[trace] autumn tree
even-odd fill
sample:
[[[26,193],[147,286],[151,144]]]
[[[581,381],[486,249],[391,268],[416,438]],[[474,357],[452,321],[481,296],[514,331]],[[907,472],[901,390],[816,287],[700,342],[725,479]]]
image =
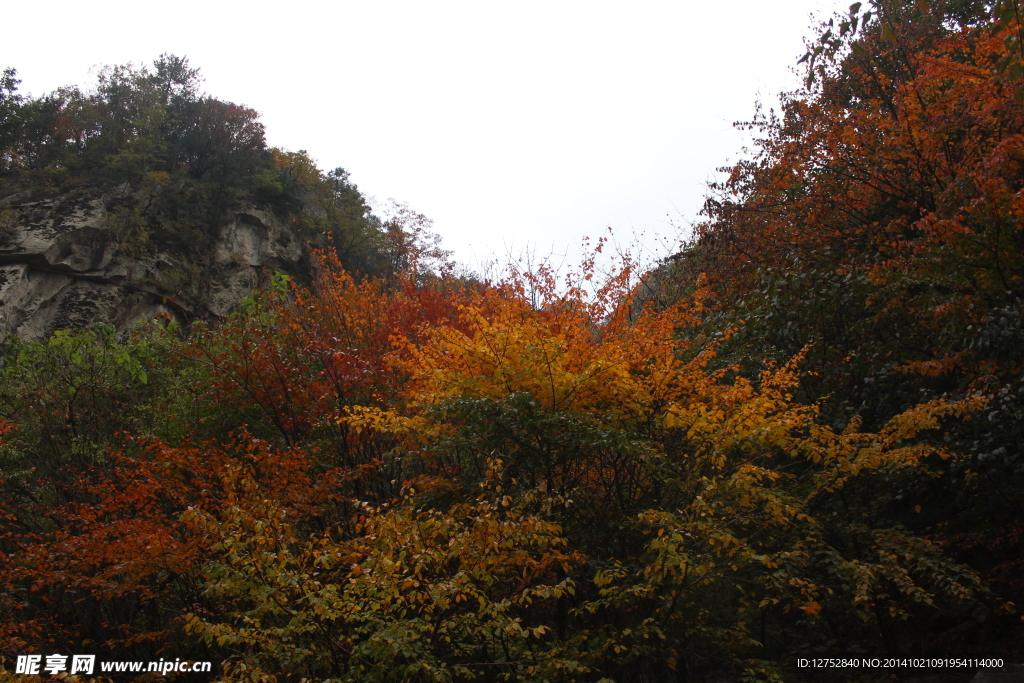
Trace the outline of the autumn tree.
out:
[[[765,355],[783,361],[807,346],[799,393],[806,400],[824,399],[822,419],[840,429],[857,421],[875,430],[909,406],[933,398],[981,394],[989,397],[981,420],[944,432],[943,443],[971,457],[948,462],[941,478],[907,488],[901,477],[879,484],[904,524],[945,538],[950,553],[988,568],[989,585],[1007,599],[1019,602],[1022,585],[1011,577],[1019,566],[1015,539],[1019,537],[1020,445],[1024,362],[1020,304],[1024,271],[1019,206],[1023,189],[1019,148],[1024,130],[1019,103],[1019,81],[1010,66],[1018,56],[1018,20],[1004,3],[993,13],[981,5],[960,3],[880,4],[867,8],[858,3],[824,27],[806,52],[807,87],[784,98],[780,113],[763,113],[750,125],[759,134],[751,157],[732,168],[726,181],[714,187],[697,238],[672,265],[683,287],[699,273],[708,275],[718,303],[708,321],[721,328],[739,326],[723,353],[755,375]],[[951,502],[942,515],[915,517],[908,512],[938,500]]]

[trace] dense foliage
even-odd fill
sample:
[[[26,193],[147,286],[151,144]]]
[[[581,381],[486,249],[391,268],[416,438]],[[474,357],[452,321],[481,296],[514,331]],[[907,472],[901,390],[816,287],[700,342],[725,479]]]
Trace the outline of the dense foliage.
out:
[[[948,447],[970,456],[922,489],[891,489],[891,505],[910,511],[915,500],[943,501],[944,514],[902,516],[901,523],[927,533],[951,554],[979,568],[996,594],[1019,605],[1024,598],[1024,561],[1021,557],[1024,399],[1024,120],[1020,33],[1016,6],[1005,2],[992,8],[962,3],[874,7],[865,31],[855,32],[865,18],[856,4],[846,19],[828,28],[806,54],[810,67],[807,90],[789,95],[779,116],[762,116],[750,125],[760,133],[755,156],[736,166],[708,201],[699,236],[673,267],[680,278],[705,273],[721,302],[715,324],[720,330],[739,325],[723,354],[735,362],[757,364],[765,358],[785,359],[808,348],[799,395],[822,406],[822,419],[838,428],[856,421],[874,430],[910,405],[942,397],[981,395],[989,398],[978,419],[947,431],[942,438]]]
[[[217,329],[198,328],[186,341],[168,328],[143,329],[123,344],[101,327],[8,346],[0,376],[0,645],[5,653],[96,652],[109,659],[153,660],[164,656],[217,661],[223,681],[737,681],[896,680],[912,671],[800,669],[798,656],[1021,656],[1023,351],[1020,313],[1024,153],[1014,19],[977,6],[852,11],[810,47],[808,89],[788,97],[780,117],[761,117],[756,153],[715,190],[698,237],[647,281],[658,295],[634,292],[630,267],[601,282],[589,263],[562,283],[545,269],[492,284],[421,275],[414,258],[393,261],[391,277],[355,277],[343,251],[318,251],[309,288],[278,278]],[[264,188],[268,197],[288,197],[288,177],[325,179],[306,159],[272,151]],[[19,148],[4,158],[30,167],[35,157]]]

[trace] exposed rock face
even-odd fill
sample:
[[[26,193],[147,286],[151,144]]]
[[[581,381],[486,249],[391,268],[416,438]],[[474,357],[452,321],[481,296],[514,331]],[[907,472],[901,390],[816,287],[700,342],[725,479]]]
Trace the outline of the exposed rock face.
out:
[[[178,253],[132,244],[107,211],[113,203],[143,204],[149,198],[124,185],[109,193],[34,201],[18,194],[0,201],[0,341],[13,333],[26,340],[41,339],[60,329],[77,329],[99,321],[111,323],[122,337],[141,321],[157,318],[175,319],[186,328],[199,319],[215,323],[233,310],[242,299],[277,270],[293,274],[305,263],[305,249],[295,232],[272,214],[251,207],[228,216],[216,231],[211,252],[192,260]]]

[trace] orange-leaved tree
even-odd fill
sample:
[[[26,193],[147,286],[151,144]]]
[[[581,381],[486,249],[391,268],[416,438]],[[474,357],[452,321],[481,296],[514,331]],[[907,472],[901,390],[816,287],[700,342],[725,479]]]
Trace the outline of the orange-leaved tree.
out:
[[[490,458],[500,457],[506,464],[501,485],[511,500],[530,498],[533,511],[558,522],[571,548],[585,558],[572,575],[579,591],[529,618],[547,620],[552,648],[573,652],[582,676],[672,676],[681,665],[698,672],[727,651],[739,670],[772,670],[760,659],[772,659],[797,632],[814,648],[817,620],[828,617],[833,637],[868,640],[881,631],[881,646],[899,652],[902,619],[941,600],[962,600],[978,588],[975,577],[944,556],[941,547],[908,531],[894,517],[886,486],[893,479],[926,481],[954,455],[930,441],[947,418],[965,417],[981,408],[984,399],[936,400],[899,414],[874,433],[860,433],[855,424],[840,433],[818,423],[818,407],[794,403],[800,356],[750,382],[731,367],[708,369],[716,347],[699,333],[705,290],[664,309],[637,312],[623,273],[589,299],[580,281],[560,292],[551,278],[517,281],[477,292],[451,319],[420,330],[415,338],[397,338],[393,365],[408,376],[403,402],[391,407],[352,407],[338,419],[355,431],[391,432],[401,445],[393,454],[419,508],[459,504],[485,476]]]
[[[848,15],[825,27],[807,55],[811,66],[807,88],[786,96],[780,114],[760,116],[753,124],[759,133],[753,157],[735,166],[706,203],[707,218],[692,245],[675,260],[683,281],[704,272],[716,293],[718,326],[743,325],[722,355],[756,368],[765,355],[783,361],[809,345],[799,392],[805,400],[823,399],[823,419],[840,430],[855,417],[872,431],[916,403],[983,392],[989,399],[980,419],[946,431],[945,445],[971,456],[946,463],[942,477],[912,486],[892,480],[887,498],[902,501],[901,523],[947,543],[950,552],[986,571],[989,586],[1010,603],[1024,598],[1019,551],[1024,410],[1024,112],[1020,105],[1020,17],[1017,3],[975,4],[937,2],[925,4],[877,3],[868,10],[856,2]],[[942,513],[920,516],[913,510],[943,502]]]

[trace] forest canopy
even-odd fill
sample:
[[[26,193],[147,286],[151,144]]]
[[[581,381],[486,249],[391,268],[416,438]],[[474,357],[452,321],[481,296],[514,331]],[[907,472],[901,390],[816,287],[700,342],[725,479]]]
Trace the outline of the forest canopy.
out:
[[[608,278],[595,272],[593,257],[562,281],[546,268],[493,282],[422,273],[417,257],[384,249],[390,265],[375,271],[334,241],[317,245],[309,284],[278,277],[217,328],[198,327],[187,339],[156,323],[120,343],[106,326],[58,333],[43,342],[8,341],[0,374],[0,639],[4,653],[96,653],[101,660],[214,660],[219,681],[896,681],[934,669],[801,668],[800,657],[994,658],[1010,662],[1024,658],[1024,459],[1024,230],[1024,30],[1011,6],[932,2],[852,7],[808,41],[805,87],[750,123],[757,136],[751,154],[710,190],[702,224],[678,253],[639,279],[628,261]],[[38,186],[157,181],[193,188],[199,209],[244,196],[308,216],[311,230],[348,225],[386,236],[342,171],[324,175],[304,154],[267,149],[252,111],[201,95],[188,62],[164,56],[151,70],[110,69],[90,96],[70,89],[36,100],[18,99],[14,72],[5,72],[0,107],[4,182]],[[977,665],[941,672],[950,681],[971,680]]]

